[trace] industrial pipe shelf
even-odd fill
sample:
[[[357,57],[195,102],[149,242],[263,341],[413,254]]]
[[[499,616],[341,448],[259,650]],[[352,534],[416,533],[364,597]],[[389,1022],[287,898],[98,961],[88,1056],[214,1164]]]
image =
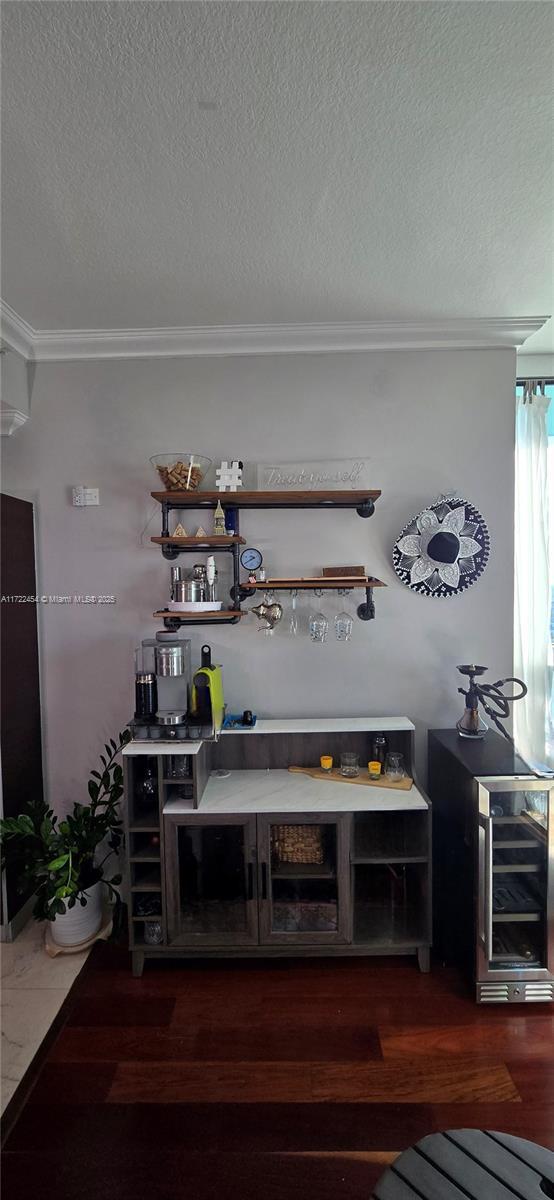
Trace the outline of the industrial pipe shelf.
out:
[[[168,510],[184,508],[215,508],[219,501],[224,508],[273,508],[286,509],[309,508],[336,508],[355,509],[361,517],[370,517],[374,511],[374,503],[382,493],[377,489],[334,491],[245,491],[225,492],[177,491],[151,492],[152,497]]]
[[[368,576],[325,576],[323,577],[297,578],[285,578],[269,579],[252,583],[247,580],[240,584],[241,590],[245,592],[256,590],[272,591],[283,590],[336,590],[347,591],[354,588],[383,587],[388,586],[378,579]]]

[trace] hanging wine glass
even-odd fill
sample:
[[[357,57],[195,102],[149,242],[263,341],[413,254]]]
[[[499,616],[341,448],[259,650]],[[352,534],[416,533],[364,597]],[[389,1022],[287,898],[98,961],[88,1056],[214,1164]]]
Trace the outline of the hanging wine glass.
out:
[[[309,628],[310,638],[313,642],[322,643],[326,642],[327,638],[329,625],[327,617],[322,612],[314,612],[310,614],[309,623]]]
[[[349,641],[351,637],[353,628],[353,621],[350,615],[347,612],[343,611],[336,614],[334,620],[335,633],[337,641]]]
[[[298,633],[298,625],[297,606],[298,590],[293,588],[292,595],[292,611],[290,620],[289,631],[292,636],[296,637]]]

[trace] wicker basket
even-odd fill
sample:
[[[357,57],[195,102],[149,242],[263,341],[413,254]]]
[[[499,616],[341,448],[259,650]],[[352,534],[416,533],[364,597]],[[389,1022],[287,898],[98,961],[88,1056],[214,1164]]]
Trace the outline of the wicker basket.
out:
[[[272,840],[272,849],[278,863],[314,864],[320,865],[324,862],[323,831],[321,827],[315,824],[293,824],[291,825],[280,825],[274,828]]]

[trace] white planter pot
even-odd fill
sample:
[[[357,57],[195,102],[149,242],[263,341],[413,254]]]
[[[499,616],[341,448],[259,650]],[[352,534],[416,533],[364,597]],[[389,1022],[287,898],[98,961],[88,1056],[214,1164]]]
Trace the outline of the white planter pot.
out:
[[[58,915],[50,925],[52,940],[57,944],[63,946],[75,946],[85,942],[96,934],[100,928],[102,921],[102,886],[100,881],[87,890],[87,905],[82,907],[78,900],[74,907],[66,910],[65,915]]]

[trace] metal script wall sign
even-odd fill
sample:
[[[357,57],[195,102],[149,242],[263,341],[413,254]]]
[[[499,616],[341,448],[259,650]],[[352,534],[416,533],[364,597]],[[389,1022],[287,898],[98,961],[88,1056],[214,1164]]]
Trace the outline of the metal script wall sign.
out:
[[[291,463],[257,464],[257,482],[258,490],[265,491],[307,490],[357,490],[369,485],[369,459],[344,459],[338,460],[312,461]]]

